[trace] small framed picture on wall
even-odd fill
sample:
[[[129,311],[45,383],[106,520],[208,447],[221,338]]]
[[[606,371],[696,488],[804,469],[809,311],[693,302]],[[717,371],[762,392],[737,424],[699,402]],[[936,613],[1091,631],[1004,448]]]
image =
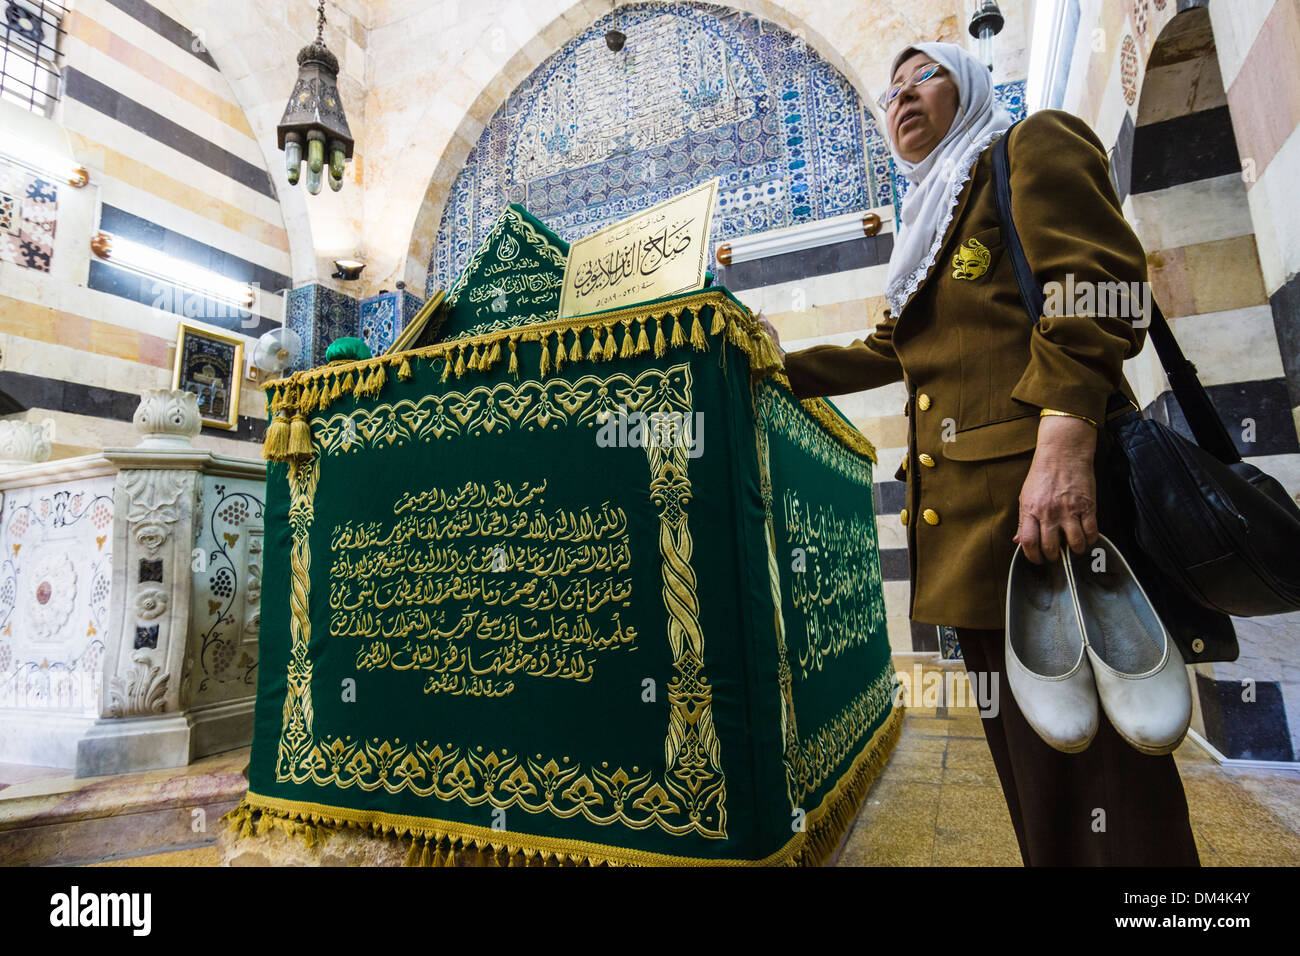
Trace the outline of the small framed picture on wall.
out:
[[[206,327],[180,322],[178,329],[173,382],[172,388],[193,392],[197,395],[200,414],[203,426],[234,430],[237,426],[240,391],[243,374],[243,340]]]

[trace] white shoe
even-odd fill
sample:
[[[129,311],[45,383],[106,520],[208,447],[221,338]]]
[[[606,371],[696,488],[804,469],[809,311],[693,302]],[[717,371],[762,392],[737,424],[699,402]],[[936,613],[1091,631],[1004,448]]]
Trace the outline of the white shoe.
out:
[[[1098,698],[1076,603],[1070,587],[1066,562],[1060,559],[1040,565],[1030,562],[1017,545],[1008,578],[1005,638],[1006,675],[1013,695],[1027,722],[1047,744],[1060,751],[1073,754],[1087,749],[1098,730],[1100,718]]]
[[[1115,729],[1131,746],[1147,755],[1171,754],[1184,738],[1191,720],[1191,696],[1188,676],[1180,653],[1121,553],[1104,535],[1081,556],[1063,548],[1068,557],[1067,568],[1078,605],[1081,624],[1101,706]],[[1096,557],[1104,557],[1104,570],[1093,570]]]

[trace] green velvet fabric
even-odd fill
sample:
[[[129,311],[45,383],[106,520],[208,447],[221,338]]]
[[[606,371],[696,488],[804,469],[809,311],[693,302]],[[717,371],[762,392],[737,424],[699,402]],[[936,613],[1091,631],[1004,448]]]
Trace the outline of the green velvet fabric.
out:
[[[445,312],[432,341],[444,341],[557,318],[561,288],[569,244],[519,204],[508,205],[447,293]]]
[[[371,358],[371,350],[362,338],[348,336],[335,339],[327,348],[325,356],[327,362],[342,360],[358,360]]]
[[[713,333],[705,352],[682,346],[603,362],[581,361],[539,377],[540,343],[519,342],[520,375],[498,365],[441,382],[442,361],[416,360],[409,382],[390,375],[377,397],[340,399],[310,419],[315,457],[292,473],[283,461],[268,464],[259,677],[249,799],[325,808],[325,817],[472,836],[499,833],[503,843],[557,840],[629,860],[764,860],[787,850],[890,717],[895,682],[886,632],[869,459],[844,447],[779,383],[751,380],[748,355]]]

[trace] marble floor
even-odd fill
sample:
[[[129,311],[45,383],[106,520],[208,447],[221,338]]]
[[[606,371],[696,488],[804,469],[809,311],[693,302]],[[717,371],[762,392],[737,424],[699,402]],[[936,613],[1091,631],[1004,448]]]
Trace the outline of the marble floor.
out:
[[[896,750],[872,787],[838,858],[838,866],[1021,865],[1013,830],[976,711],[953,708],[945,712],[908,710]],[[164,830],[159,823],[172,823],[174,843],[144,851],[113,852],[110,841],[85,840],[100,847],[75,862],[106,866],[213,866],[218,862],[214,827],[201,837],[193,833],[186,814],[173,823],[166,817],[201,794],[231,802],[248,758],[248,747],[197,762],[189,768],[75,781],[62,772],[0,766],[0,804],[0,829],[13,824],[19,800],[38,801],[43,825],[73,806],[84,827],[92,822],[84,816],[89,805],[103,812],[115,804],[140,803],[144,791],[154,795],[139,824]],[[1187,795],[1194,834],[1203,866],[1300,866],[1300,774],[1278,771],[1245,771],[1218,765],[1190,737],[1175,754]],[[87,839],[74,830],[51,840]],[[127,813],[138,813],[142,807],[121,807]],[[163,794],[189,799],[163,801]]]
[[[951,708],[945,716],[909,710],[894,753],[869,792],[836,865],[845,866],[1020,866],[1021,860],[1015,834],[976,710]],[[1246,771],[1219,765],[1189,737],[1174,754],[1187,798],[1193,831],[1202,866],[1300,866],[1300,774],[1283,771]]]

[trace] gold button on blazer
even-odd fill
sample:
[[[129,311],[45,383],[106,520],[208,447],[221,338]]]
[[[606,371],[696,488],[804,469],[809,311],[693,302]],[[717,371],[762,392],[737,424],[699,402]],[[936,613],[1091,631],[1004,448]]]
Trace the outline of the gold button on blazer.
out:
[[[908,415],[908,458],[929,455],[935,467],[905,469],[907,513],[940,516],[943,520],[907,522],[912,590],[910,616],[918,622],[982,629],[1003,628],[1006,584],[1019,518],[1019,495],[1033,458],[1042,407],[1053,408],[1103,422],[1108,397],[1117,387],[1133,398],[1121,364],[1140,350],[1146,332],[1127,317],[1090,314],[1045,316],[1032,326],[1024,309],[998,226],[991,171],[993,144],[982,152],[961,194],[937,259],[925,281],[896,317],[887,309],[873,333],[846,346],[821,345],[785,354],[785,368],[792,391],[799,398],[847,394],[901,380],[906,382],[909,406],[924,413]],[[1061,110],[1044,110],[1031,115],[1011,132],[1009,145],[1013,214],[1029,263],[1039,282],[1082,283],[1147,282],[1147,265],[1143,246],[1124,217],[1111,181],[1104,147],[1084,120]]]

